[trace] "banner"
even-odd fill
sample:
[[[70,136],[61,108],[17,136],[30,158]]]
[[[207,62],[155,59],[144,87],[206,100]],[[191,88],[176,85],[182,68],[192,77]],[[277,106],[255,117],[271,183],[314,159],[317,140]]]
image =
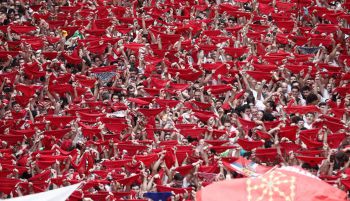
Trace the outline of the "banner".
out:
[[[45,192],[28,195],[20,197],[13,198],[4,200],[2,199],[0,199],[2,201],[31,201],[35,200],[46,201],[64,201],[82,184],[80,183],[73,185],[56,189]]]

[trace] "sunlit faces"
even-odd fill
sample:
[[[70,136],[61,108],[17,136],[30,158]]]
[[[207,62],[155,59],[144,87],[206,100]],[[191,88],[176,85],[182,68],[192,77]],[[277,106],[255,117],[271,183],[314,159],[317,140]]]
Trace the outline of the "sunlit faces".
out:
[[[284,94],[288,92],[288,84],[285,82],[284,81],[281,85],[282,93],[284,93]]]
[[[308,124],[312,124],[314,121],[315,115],[312,113],[307,113],[306,116],[306,123]]]
[[[16,103],[15,103],[13,107],[14,111],[16,112],[20,112],[22,108],[21,108],[20,104]]]
[[[298,98],[300,93],[299,88],[297,87],[292,87],[291,92],[292,96],[296,98]]]

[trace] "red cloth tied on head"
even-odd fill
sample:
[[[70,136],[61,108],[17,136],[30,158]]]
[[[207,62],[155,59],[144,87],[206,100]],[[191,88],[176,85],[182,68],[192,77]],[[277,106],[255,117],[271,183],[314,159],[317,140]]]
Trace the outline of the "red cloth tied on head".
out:
[[[248,151],[252,151],[251,150],[256,148],[259,147],[263,146],[264,143],[261,141],[251,141],[244,139],[238,139],[237,142],[242,148]]]

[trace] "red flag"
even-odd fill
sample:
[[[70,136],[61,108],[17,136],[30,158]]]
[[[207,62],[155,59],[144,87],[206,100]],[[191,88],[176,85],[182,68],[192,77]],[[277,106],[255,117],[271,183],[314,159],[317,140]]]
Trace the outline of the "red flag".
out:
[[[302,201],[306,200],[319,201],[346,201],[346,193],[313,176],[307,172],[295,167],[285,167],[283,168],[279,168],[271,171],[262,176],[255,178],[246,178],[227,180],[211,184],[200,191],[196,195],[197,201],[214,201],[218,200],[225,201],[233,200],[232,197],[236,201],[270,200],[278,201],[287,200]]]

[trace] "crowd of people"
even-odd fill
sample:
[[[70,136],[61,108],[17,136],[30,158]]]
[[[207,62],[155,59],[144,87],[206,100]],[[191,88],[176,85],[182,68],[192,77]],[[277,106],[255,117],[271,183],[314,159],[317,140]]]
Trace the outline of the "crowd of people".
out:
[[[0,198],[10,198],[46,191],[82,182],[82,186],[70,196],[69,200],[147,200],[146,192],[171,192],[170,200],[194,200],[197,191],[213,182],[246,176],[230,169],[230,164],[242,157],[265,166],[299,166],[344,191],[350,190],[350,87],[350,46],[348,25],[350,4],[342,0],[139,0],[132,1],[121,0],[1,0],[0,13]]]

